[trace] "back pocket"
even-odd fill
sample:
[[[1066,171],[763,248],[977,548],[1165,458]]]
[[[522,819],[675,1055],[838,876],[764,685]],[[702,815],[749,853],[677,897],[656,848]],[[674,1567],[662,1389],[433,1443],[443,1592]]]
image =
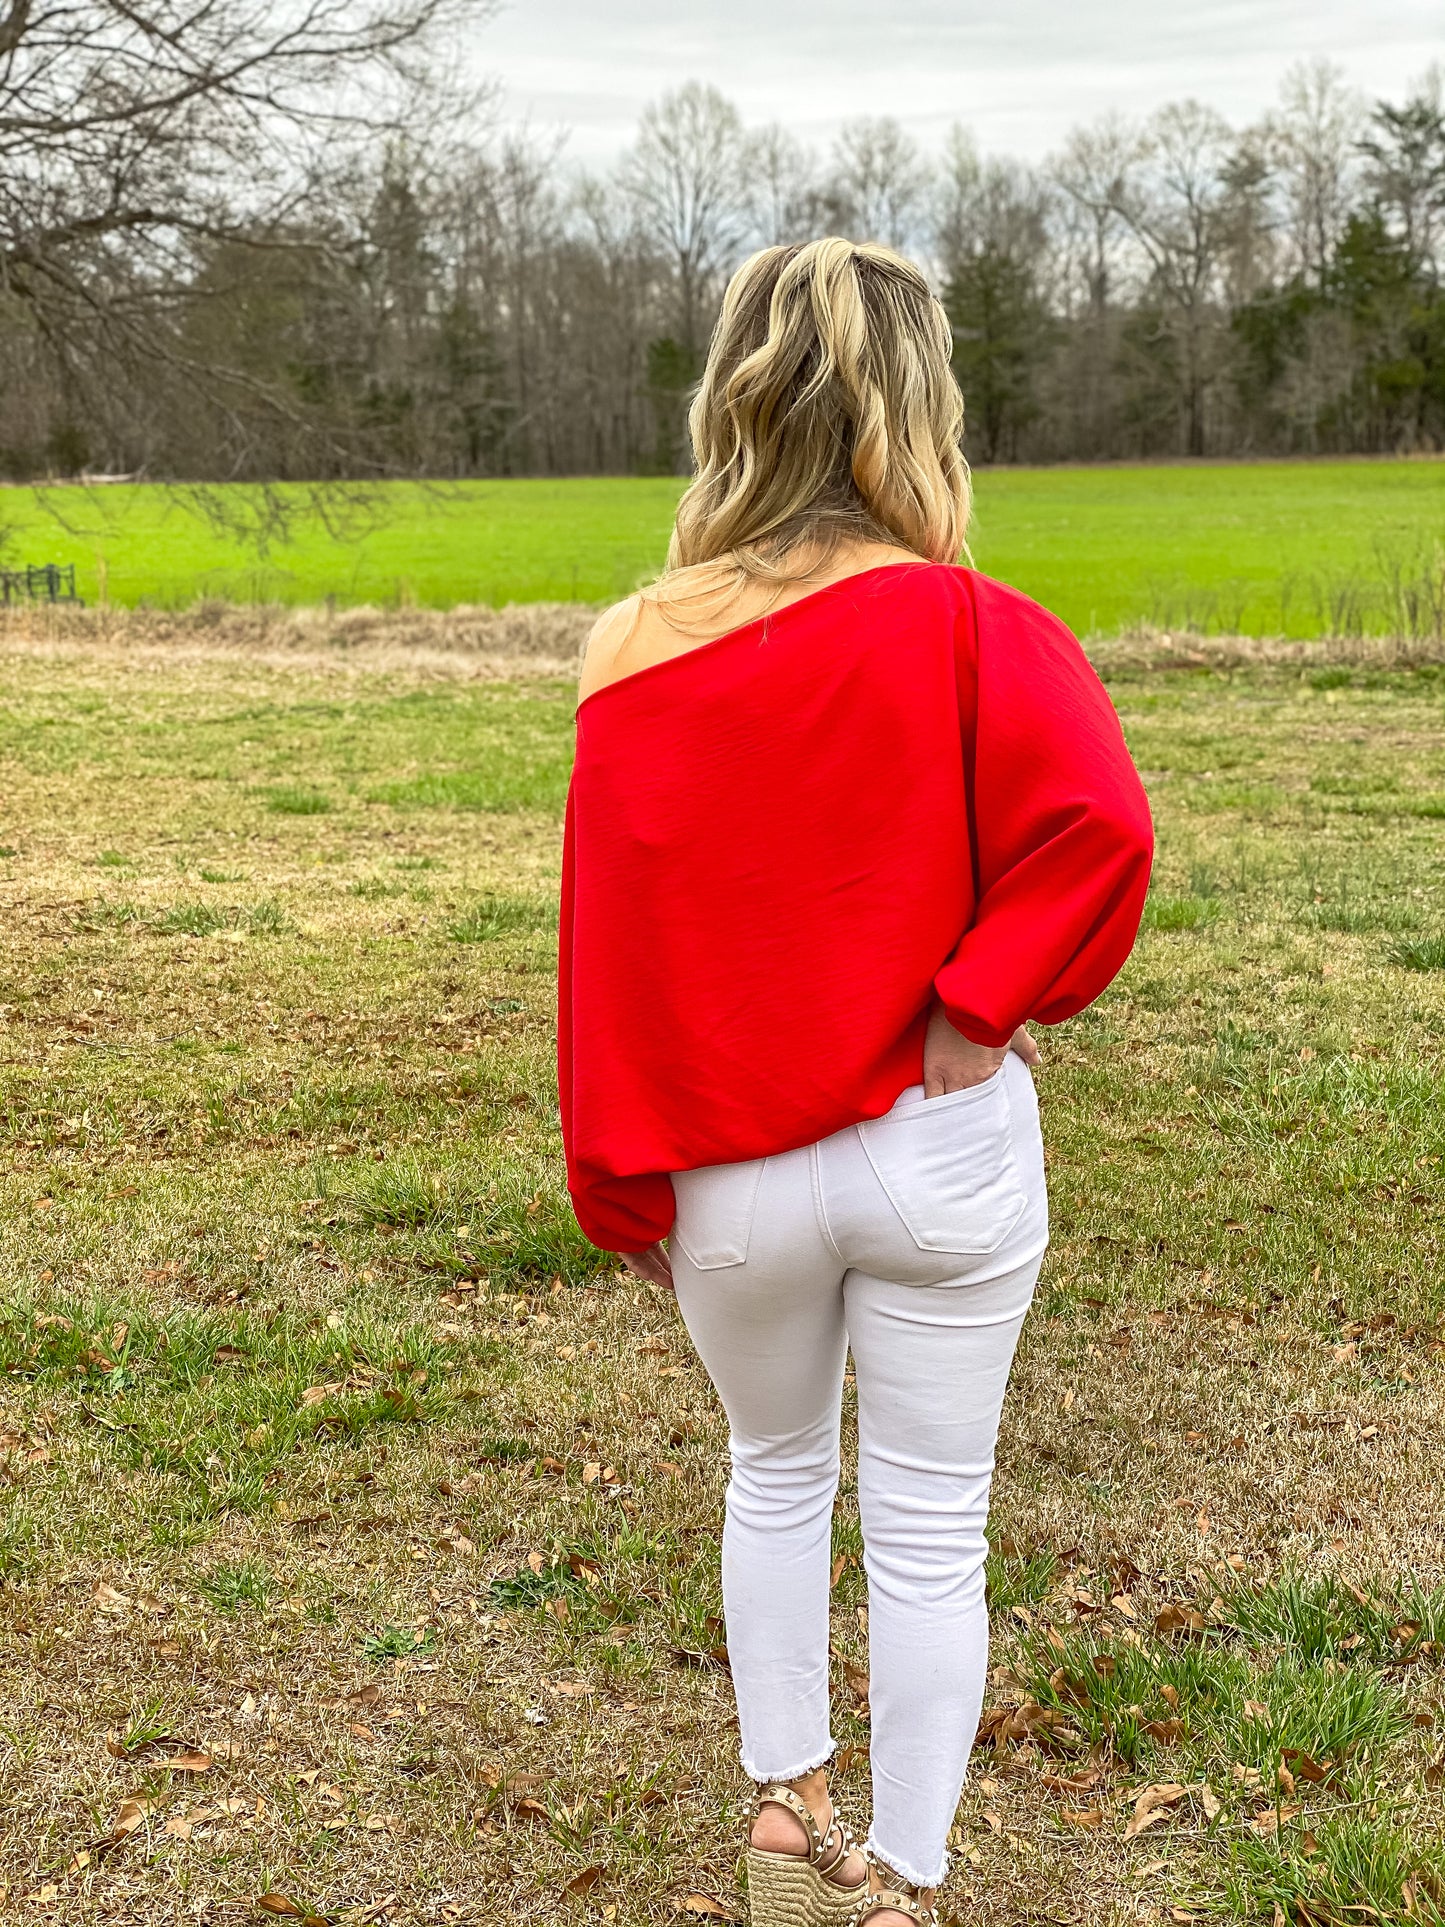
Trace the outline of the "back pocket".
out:
[[[764,1159],[672,1173],[672,1181],[676,1202],[676,1215],[672,1236],[695,1267],[705,1271],[740,1264],[746,1260]]]
[[[915,1243],[922,1249],[981,1256],[995,1251],[1024,1212],[1026,1197],[1013,1143],[1011,1112],[1003,1067],[985,1082],[941,1097],[917,1101],[859,1126],[860,1139],[874,1171]]]

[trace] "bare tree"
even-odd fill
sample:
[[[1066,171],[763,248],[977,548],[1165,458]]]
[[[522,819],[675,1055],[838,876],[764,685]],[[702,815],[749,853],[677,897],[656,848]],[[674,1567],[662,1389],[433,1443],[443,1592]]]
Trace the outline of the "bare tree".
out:
[[[1049,414],[1059,425],[1063,448],[1089,447],[1103,453],[1121,453],[1121,406],[1124,399],[1118,377],[1122,333],[1128,307],[1142,280],[1140,251],[1118,209],[1142,156],[1142,139],[1137,127],[1112,113],[1089,125],[1073,129],[1046,170],[1056,192],[1053,209],[1058,265],[1052,305],[1067,325],[1060,335]]]
[[[876,240],[904,252],[913,246],[926,226],[931,175],[918,148],[895,119],[862,118],[844,124],[832,150],[830,186],[844,224],[858,240]]]
[[[1220,324],[1232,283],[1243,286],[1251,277],[1262,187],[1261,164],[1244,150],[1223,117],[1191,100],[1164,108],[1150,121],[1137,163],[1122,176],[1115,206],[1147,261],[1149,286],[1158,316],[1156,342],[1173,360],[1180,407],[1182,453],[1201,456],[1206,450],[1206,400],[1217,375]]]
[[[760,245],[768,246],[802,241],[821,231],[826,224],[822,213],[823,197],[817,178],[817,162],[814,154],[786,129],[774,122],[749,135],[742,158],[751,226]]]
[[[1363,123],[1363,104],[1358,94],[1347,86],[1342,71],[1325,60],[1318,60],[1293,66],[1282,85],[1280,109],[1266,125],[1270,152],[1282,193],[1292,268],[1323,290],[1333,254],[1352,207],[1358,169],[1356,146]]]
[[[1119,211],[1142,153],[1141,135],[1118,115],[1112,114],[1089,126],[1072,129],[1059,156],[1051,163],[1050,172],[1077,223],[1076,256],[1088,311],[1095,317],[1104,314],[1121,292],[1122,269],[1121,254],[1127,227]]]
[[[59,382],[98,436],[124,437],[127,423],[114,398],[138,386],[141,369],[163,363],[168,381],[209,414],[225,416],[236,447],[245,447],[247,418],[284,415],[295,429],[326,439],[328,424],[310,417],[294,390],[253,369],[210,362],[185,344],[179,312],[198,296],[197,264],[231,250],[257,252],[328,245],[325,197],[317,191],[358,146],[386,138],[435,93],[427,71],[440,37],[491,11],[492,0],[0,0],[0,292],[56,369]],[[113,462],[126,452],[112,443],[105,451]]]
[[[954,128],[946,150],[939,195],[937,245],[944,300],[954,331],[954,364],[965,394],[970,445],[986,463],[1016,455],[1020,433],[1039,413],[1038,379],[1047,354],[1049,326],[1045,295],[1049,249],[1047,185],[1031,169],[1004,160],[981,161],[964,129]]]
[[[691,81],[644,111],[634,146],[621,165],[620,181],[633,202],[641,228],[674,268],[677,302],[677,340],[686,364],[698,361],[720,279],[741,244],[746,224],[743,127],[737,111],[717,89]]]

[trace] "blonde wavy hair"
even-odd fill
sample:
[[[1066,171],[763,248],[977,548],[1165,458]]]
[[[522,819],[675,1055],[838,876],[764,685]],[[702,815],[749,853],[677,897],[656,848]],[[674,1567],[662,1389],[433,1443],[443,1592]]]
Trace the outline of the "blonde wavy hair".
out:
[[[830,237],[802,245],[769,247],[747,259],[728,286],[688,420],[697,474],[679,504],[665,571],[652,593],[670,595],[679,572],[714,563],[736,577],[784,583],[821,571],[836,548],[849,538],[894,544],[933,561],[953,563],[964,550],[971,495],[962,449],[963,399],[951,368],[952,337],[947,317],[918,268],[888,248]]]

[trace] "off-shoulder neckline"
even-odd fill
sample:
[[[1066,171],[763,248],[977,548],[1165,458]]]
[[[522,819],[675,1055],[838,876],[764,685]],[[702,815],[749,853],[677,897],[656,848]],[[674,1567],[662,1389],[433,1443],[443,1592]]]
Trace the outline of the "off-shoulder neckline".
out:
[[[576,712],[578,716],[601,698],[665,671],[690,663],[769,625],[777,623],[796,611],[812,607],[831,594],[882,574],[936,568],[943,565],[921,558],[877,564],[835,579],[808,593],[679,653],[645,665],[623,676],[601,685],[579,701]]]

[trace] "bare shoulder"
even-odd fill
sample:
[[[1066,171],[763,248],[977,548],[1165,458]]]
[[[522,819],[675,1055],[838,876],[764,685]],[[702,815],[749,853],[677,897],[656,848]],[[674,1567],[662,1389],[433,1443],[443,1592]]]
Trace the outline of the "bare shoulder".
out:
[[[615,678],[619,656],[636,629],[642,610],[642,597],[634,594],[604,611],[593,626],[584,645],[579,681],[579,701]]]

